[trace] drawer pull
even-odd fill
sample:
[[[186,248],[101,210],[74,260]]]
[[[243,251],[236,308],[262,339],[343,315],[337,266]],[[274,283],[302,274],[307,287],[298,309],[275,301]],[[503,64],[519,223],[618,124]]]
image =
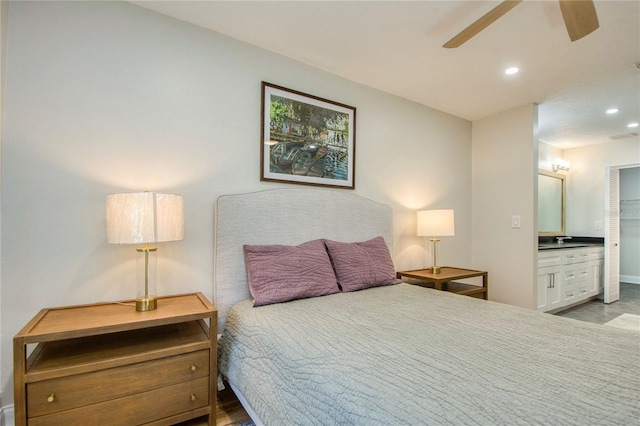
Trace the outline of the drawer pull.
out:
[[[196,398],[195,394],[191,394],[191,398],[190,396],[191,401],[195,401],[196,399]]]
[[[190,368],[191,371],[196,371],[197,367],[196,365],[192,364]]]
[[[47,402],[50,403],[54,402],[55,398],[55,396],[53,393],[47,398]]]

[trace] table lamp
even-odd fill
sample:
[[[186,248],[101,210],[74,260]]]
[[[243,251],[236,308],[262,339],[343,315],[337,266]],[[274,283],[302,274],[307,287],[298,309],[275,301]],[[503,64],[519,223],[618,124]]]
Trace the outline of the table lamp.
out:
[[[183,197],[179,195],[148,192],[109,194],[106,200],[106,213],[107,239],[110,244],[145,244],[135,249],[139,254],[137,260],[137,284],[136,311],[149,311],[157,308],[156,273],[156,247],[151,247],[148,243],[155,243],[182,240],[184,236],[184,226]]]
[[[438,209],[440,210],[426,210],[417,212],[417,236],[428,236],[433,237],[429,240],[433,243],[433,266],[430,268],[432,273],[437,274],[441,273],[441,268],[437,264],[437,258],[436,254],[437,248],[437,244],[440,240],[435,237],[442,236],[455,236],[454,215],[454,210]]]

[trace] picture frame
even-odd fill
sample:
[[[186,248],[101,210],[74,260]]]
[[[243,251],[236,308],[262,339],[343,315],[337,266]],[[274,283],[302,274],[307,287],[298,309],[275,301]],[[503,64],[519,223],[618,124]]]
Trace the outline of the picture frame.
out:
[[[260,160],[261,168],[261,181],[268,181],[355,189],[355,154],[356,108],[350,106],[272,84],[262,81]]]

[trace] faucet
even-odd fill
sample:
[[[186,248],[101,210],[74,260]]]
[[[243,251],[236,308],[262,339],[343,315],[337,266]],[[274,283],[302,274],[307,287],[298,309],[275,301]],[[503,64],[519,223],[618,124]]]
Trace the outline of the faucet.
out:
[[[563,244],[565,239],[571,239],[573,238],[569,236],[565,236],[563,237],[557,237],[555,238],[559,241],[556,242],[559,244]]]

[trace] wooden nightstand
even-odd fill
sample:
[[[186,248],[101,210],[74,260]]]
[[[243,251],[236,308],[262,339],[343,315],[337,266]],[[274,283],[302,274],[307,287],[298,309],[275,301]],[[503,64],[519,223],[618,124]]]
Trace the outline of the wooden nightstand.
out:
[[[450,267],[441,267],[441,273],[437,274],[432,273],[429,269],[423,269],[397,272],[397,278],[401,279],[402,277],[411,278],[422,282],[408,282],[412,284],[455,293],[484,299],[488,299],[488,273],[484,271]],[[473,277],[482,277],[483,287],[453,282],[453,280],[471,278]]]
[[[159,298],[157,310],[136,313],[134,301],[42,309],[14,338],[14,388],[16,425],[133,425],[142,424],[169,425],[208,415],[208,425],[214,425],[216,420],[217,310],[200,292]]]

